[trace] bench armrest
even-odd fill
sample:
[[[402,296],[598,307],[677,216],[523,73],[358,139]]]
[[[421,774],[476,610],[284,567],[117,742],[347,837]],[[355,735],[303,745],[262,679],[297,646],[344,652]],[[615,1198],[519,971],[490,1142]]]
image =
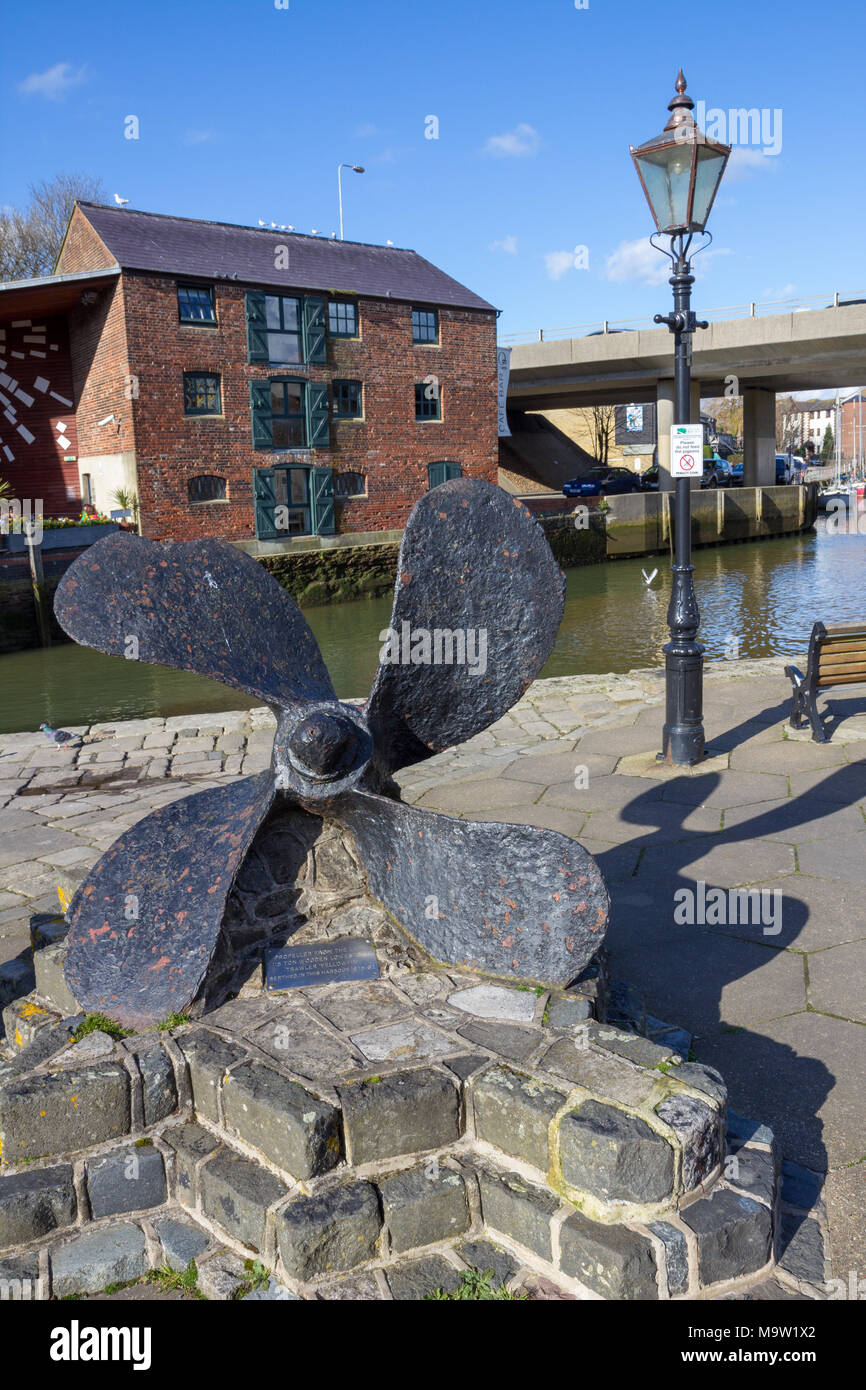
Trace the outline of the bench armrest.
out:
[[[802,672],[797,667],[790,665],[785,668],[785,675],[791,680],[795,687],[799,687],[805,682],[806,678]]]

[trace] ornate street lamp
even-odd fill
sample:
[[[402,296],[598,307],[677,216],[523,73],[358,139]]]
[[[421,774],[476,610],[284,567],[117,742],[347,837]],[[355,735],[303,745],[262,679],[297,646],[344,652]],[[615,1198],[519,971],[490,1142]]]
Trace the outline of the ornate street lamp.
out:
[[[708,236],[696,251],[706,248],[712,239],[705,227],[731,148],[708,139],[695,123],[692,99],[686,95],[686,82],[681,69],[676,80],[676,95],[669,104],[670,118],[662,133],[630,151],[658,230],[649,241],[671,259],[674,313],[654,316],[654,322],[666,324],[674,336],[674,424],[690,424],[690,374],[692,335],[696,328],[707,328],[706,321],[697,321],[691,307],[692,276],[689,255],[695,233]],[[675,506],[675,558],[671,598],[667,616],[671,639],[664,647],[666,659],[666,714],[661,758],[674,764],[695,765],[705,756],[702,711],[703,648],[697,640],[700,616],[694,588],[691,558],[691,478],[677,476]],[[670,237],[670,249],[656,243],[655,236]]]

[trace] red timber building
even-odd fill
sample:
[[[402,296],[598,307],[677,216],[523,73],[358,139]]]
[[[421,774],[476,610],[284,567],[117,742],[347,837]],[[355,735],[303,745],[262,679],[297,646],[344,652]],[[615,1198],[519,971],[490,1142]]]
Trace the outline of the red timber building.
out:
[[[118,509],[114,494],[122,486],[137,492],[143,535],[156,539],[220,538],[290,548],[293,537],[399,530],[416,500],[430,487],[458,474],[497,481],[496,309],[413,251],[78,203],[74,209],[53,276],[0,287],[0,472],[16,497],[43,500],[45,516],[75,515],[87,501],[103,512]]]

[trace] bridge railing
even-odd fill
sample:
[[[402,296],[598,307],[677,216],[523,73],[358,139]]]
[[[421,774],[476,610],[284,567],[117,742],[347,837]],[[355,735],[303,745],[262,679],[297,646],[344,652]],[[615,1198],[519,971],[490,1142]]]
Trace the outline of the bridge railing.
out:
[[[852,303],[866,303],[866,292],[833,292],[803,298],[753,301],[743,304],[720,306],[709,309],[700,308],[700,317],[712,320],[723,318],[752,318],[766,314],[792,312],[806,312],[811,310],[844,307]],[[542,328],[525,332],[500,335],[499,342],[503,346],[560,340],[574,337],[603,335],[655,327],[651,315],[617,320],[594,321],[552,329]]]

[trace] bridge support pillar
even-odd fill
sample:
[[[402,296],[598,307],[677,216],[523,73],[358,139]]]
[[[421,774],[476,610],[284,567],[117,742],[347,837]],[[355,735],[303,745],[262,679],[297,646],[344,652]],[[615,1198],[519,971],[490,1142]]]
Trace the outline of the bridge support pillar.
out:
[[[659,492],[671,492],[675,488],[670,473],[670,431],[674,421],[674,387],[673,378],[657,381],[656,394],[656,415],[657,449],[659,468]]]
[[[775,393],[767,388],[744,386],[743,397],[744,472],[743,485],[747,487],[771,486],[775,484],[775,455],[776,451],[775,424]]]
[[[675,483],[670,474],[670,431],[674,421],[674,384],[672,380],[658,380],[656,390],[657,449],[658,451],[660,491],[674,491]],[[690,419],[692,423],[699,423],[700,419],[701,384],[693,379],[690,383]],[[692,490],[700,487],[700,474],[692,480]]]

